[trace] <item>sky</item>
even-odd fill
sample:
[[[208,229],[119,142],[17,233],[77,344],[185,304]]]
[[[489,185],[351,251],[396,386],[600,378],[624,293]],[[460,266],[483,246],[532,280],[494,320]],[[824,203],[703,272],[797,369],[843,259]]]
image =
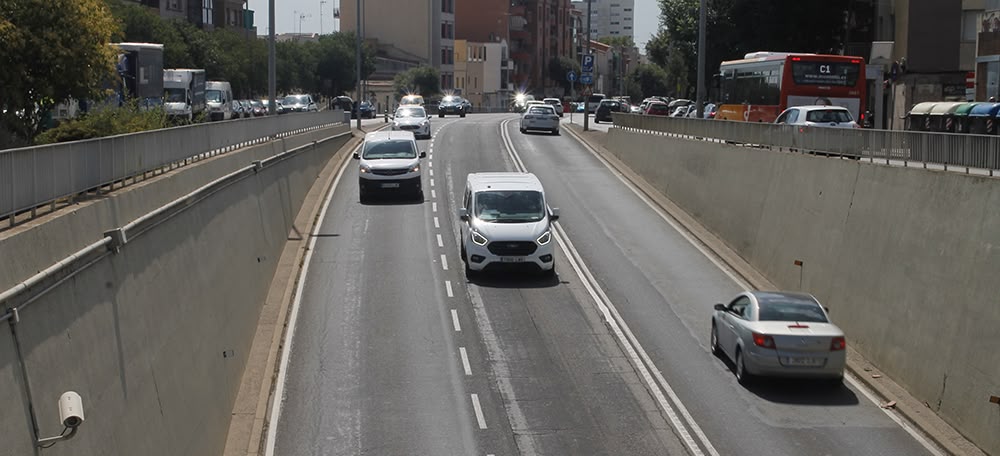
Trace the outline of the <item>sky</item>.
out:
[[[321,33],[320,12],[321,5],[320,0],[275,0],[276,10],[276,33]],[[655,32],[658,26],[659,10],[657,0],[635,0],[635,40],[641,51],[644,52],[644,45]],[[259,34],[268,34],[268,0],[249,0],[249,8],[255,11],[255,21]],[[341,0],[327,0],[322,6],[322,32],[329,33],[337,29],[339,21],[333,19],[333,12]]]

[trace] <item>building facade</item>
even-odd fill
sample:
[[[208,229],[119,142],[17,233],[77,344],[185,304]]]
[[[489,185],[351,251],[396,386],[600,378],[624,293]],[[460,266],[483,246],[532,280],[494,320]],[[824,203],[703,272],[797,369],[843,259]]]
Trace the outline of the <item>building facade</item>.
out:
[[[512,0],[509,15],[510,52],[514,65],[513,82],[516,90],[531,93],[537,96],[561,96],[561,81],[557,82],[549,78],[549,67],[552,60],[562,57],[574,58],[572,31],[572,6],[569,0]]]
[[[458,0],[407,0],[391,2],[365,2],[362,19],[362,29],[366,39],[374,39],[382,44],[394,47],[410,55],[417,56],[422,63],[437,68],[441,75],[441,89],[446,92],[454,88],[454,55],[456,23],[455,12],[455,5]],[[357,2],[345,1],[340,6],[340,26],[342,31],[353,32],[357,30]]]
[[[217,28],[236,28],[242,30],[249,29],[248,36],[253,38],[257,33],[254,23],[254,11],[246,9],[247,0],[122,0],[126,2],[135,3],[146,6],[158,12],[162,18],[186,20],[204,30],[213,30]]]
[[[456,4],[455,12],[456,22],[456,38],[474,42],[497,42],[509,40],[510,0],[458,0]]]
[[[595,40],[606,37],[628,36],[634,40],[634,0],[592,0],[591,11],[591,22],[590,39]],[[587,2],[577,2],[576,6],[583,11],[587,11]]]
[[[514,94],[510,80],[512,72],[512,64],[509,58],[509,50],[506,41],[494,42],[479,42],[456,40],[456,84],[455,93],[459,94],[470,101],[476,111],[504,111],[509,106]]]

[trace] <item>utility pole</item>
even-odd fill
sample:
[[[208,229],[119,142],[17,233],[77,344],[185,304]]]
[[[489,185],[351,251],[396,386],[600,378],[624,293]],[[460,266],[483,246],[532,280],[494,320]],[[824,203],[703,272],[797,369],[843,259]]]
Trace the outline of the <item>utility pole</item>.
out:
[[[586,44],[586,51],[585,55],[591,55],[591,36],[592,14],[592,0],[587,0],[587,21]],[[584,97],[583,101],[584,105],[584,131],[589,131],[589,103],[588,98],[593,89],[584,90]]]
[[[702,119],[704,115],[705,88],[706,44],[707,1],[708,0],[701,0],[700,4],[699,19],[698,52],[698,75],[696,101],[696,112],[697,118]]]
[[[357,0],[356,15],[356,76],[357,90],[358,92],[356,100],[360,103],[362,94],[361,77],[361,49],[362,43],[361,24],[362,20],[361,9],[361,4],[362,0]],[[357,115],[357,128],[361,130],[361,116]]]
[[[269,28],[268,32],[269,36],[268,44],[269,48],[268,65],[268,107],[269,115],[274,115],[277,113],[276,108],[276,75],[275,42],[275,0],[269,0]]]
[[[327,3],[327,1],[323,0],[322,0],[318,3],[320,3],[320,35],[324,34],[323,33],[323,5]]]

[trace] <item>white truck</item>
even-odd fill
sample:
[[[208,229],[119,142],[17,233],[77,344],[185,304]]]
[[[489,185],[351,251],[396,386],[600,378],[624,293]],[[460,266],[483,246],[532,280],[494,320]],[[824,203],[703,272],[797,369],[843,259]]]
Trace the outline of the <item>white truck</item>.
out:
[[[206,90],[205,69],[165,69],[164,74],[164,108],[168,116],[185,120],[191,122],[206,109]]]
[[[229,120],[234,117],[233,110],[233,94],[230,83],[226,81],[207,81],[205,88],[207,109],[209,114],[209,120],[213,121],[222,120]]]

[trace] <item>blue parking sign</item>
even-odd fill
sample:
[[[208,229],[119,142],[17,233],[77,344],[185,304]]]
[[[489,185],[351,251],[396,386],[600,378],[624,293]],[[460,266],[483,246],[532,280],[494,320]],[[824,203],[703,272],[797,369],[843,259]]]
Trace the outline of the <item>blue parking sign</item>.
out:
[[[582,73],[593,73],[594,63],[595,59],[593,54],[583,55],[582,62]]]

